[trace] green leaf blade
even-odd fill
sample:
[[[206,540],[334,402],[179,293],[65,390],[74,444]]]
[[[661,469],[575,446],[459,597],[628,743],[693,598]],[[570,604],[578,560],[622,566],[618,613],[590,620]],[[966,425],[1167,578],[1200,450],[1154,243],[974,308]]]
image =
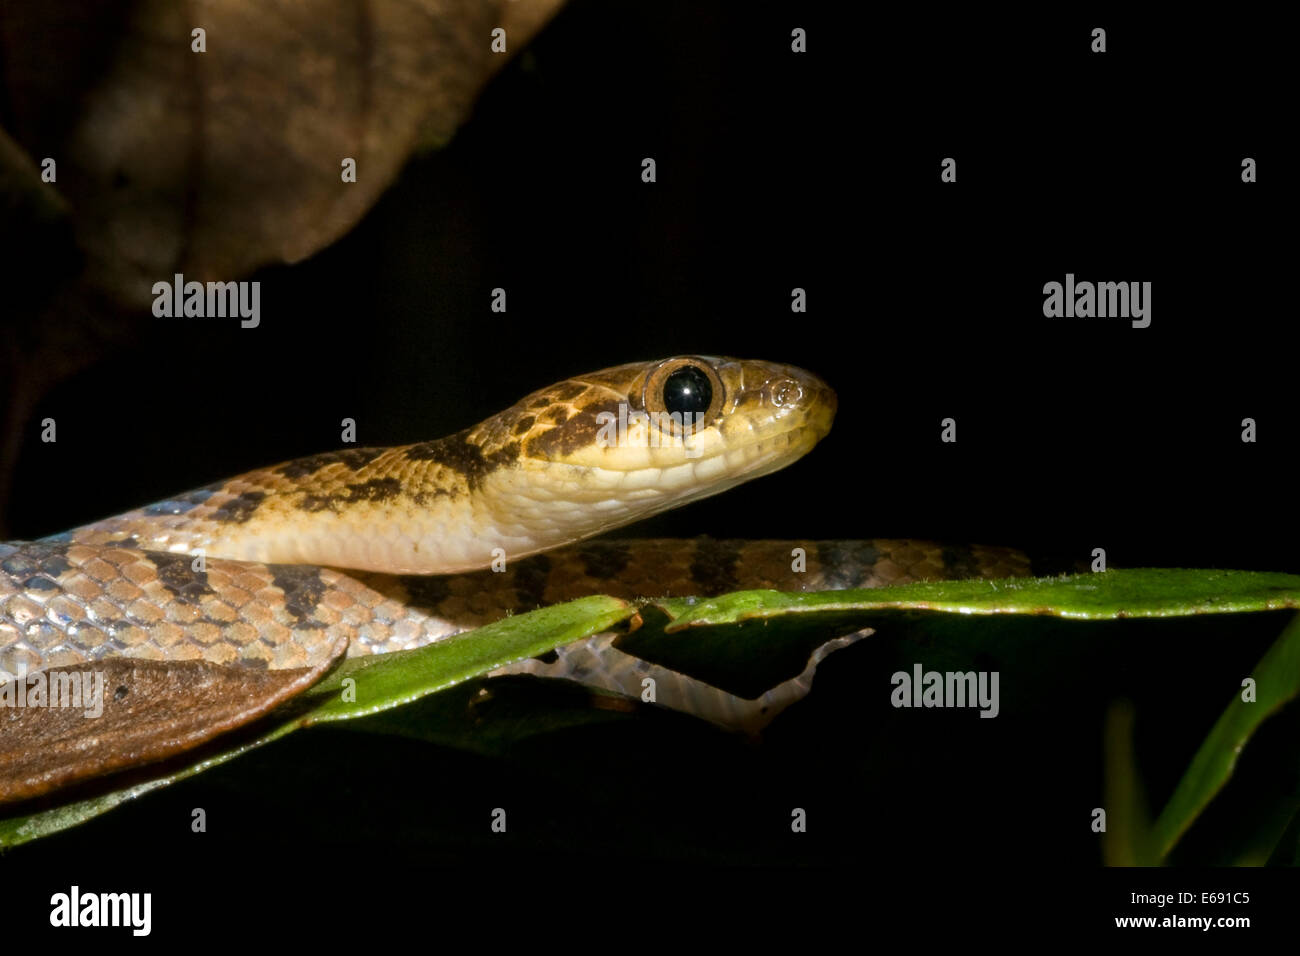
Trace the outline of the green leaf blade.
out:
[[[303,718],[304,725],[363,717],[399,706],[510,664],[609,629],[634,615],[636,609],[625,601],[605,596],[593,596],[502,619],[471,632],[457,635],[408,652],[349,659],[304,695],[315,704]],[[344,700],[343,691],[347,680],[356,681],[356,701]]]
[[[1269,717],[1300,696],[1300,615],[1296,615],[1255,668],[1251,676],[1255,679],[1257,696],[1254,702],[1245,702],[1239,693],[1228,705],[1202,743],[1154,826],[1155,845],[1161,858],[1167,857],[1179,840],[1227,783],[1234,771],[1241,751],[1259,726]]]
[[[1047,615],[1084,620],[1106,620],[1130,617],[1172,617],[1212,613],[1235,613],[1300,608],[1300,576],[1267,572],[1175,569],[1113,569],[1106,572],[1055,577],[929,582],[884,588],[800,593],[769,591],[744,591],[705,600],[673,599],[656,603],[674,619],[668,630],[795,614],[828,614],[926,611],[961,614],[1012,614]]]

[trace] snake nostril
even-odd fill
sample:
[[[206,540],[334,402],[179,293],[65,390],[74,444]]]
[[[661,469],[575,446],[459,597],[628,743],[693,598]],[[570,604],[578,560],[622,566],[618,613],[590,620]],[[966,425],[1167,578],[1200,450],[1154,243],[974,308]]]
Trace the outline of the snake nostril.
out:
[[[775,383],[771,390],[772,403],[778,407],[786,407],[794,405],[802,399],[803,395],[802,387],[797,382],[786,379]]]

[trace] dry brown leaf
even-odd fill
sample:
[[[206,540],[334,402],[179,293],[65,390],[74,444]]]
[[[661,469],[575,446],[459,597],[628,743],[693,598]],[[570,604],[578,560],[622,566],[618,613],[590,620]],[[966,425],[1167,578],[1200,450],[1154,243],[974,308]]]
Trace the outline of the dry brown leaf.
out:
[[[196,280],[233,280],[269,263],[300,261],[346,233],[372,205],[421,143],[446,141],[465,118],[486,81],[559,7],[561,0],[211,0],[187,3],[159,0],[126,3],[8,0],[0,12],[0,50],[11,135],[33,158],[53,157],[58,165],[57,187],[72,205],[78,243],[86,253],[89,286],[128,309],[150,302],[152,284],[180,272]],[[340,181],[344,157],[357,160],[358,182]],[[492,29],[507,30],[507,54],[491,51]],[[206,30],[206,53],[192,52],[191,30]]]
[[[39,674],[50,688],[64,676],[92,674],[89,680],[78,679],[78,687],[87,693],[99,680],[102,708],[81,696],[78,706],[7,706],[0,709],[0,803],[27,800],[92,777],[164,759],[185,751],[259,717],[318,681],[346,650],[346,641],[340,641],[331,656],[313,667],[270,671],[235,665],[218,665],[200,661],[156,661],[112,658],[93,664],[48,669]]]

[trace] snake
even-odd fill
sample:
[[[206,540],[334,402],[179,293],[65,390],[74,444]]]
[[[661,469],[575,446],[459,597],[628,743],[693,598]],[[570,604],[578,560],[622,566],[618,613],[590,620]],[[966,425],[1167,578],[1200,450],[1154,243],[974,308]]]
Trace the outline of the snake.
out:
[[[339,659],[415,649],[518,612],[595,593],[630,600],[653,596],[715,595],[738,589],[816,590],[875,586],[954,577],[999,577],[1026,573],[1028,561],[1011,548],[950,548],[914,541],[612,540],[596,536],[784,468],[801,458],[829,433],[838,406],[835,391],[810,371],[771,361],[683,355],[574,375],[534,392],[479,424],[443,438],[387,448],[345,448],[262,468],[38,541],[0,544],[0,682],[16,683],[91,666],[109,671],[116,717],[106,727],[54,708],[0,709],[0,802],[27,801],[79,782],[174,756],[261,716],[319,680]],[[607,633],[492,672],[566,678],[603,690],[639,695],[644,674],[661,680],[660,702],[727,726],[754,727],[806,692],[818,660],[853,637],[826,642],[803,674],[758,700],[746,701],[621,652]],[[796,570],[789,556],[801,546],[809,559]]]

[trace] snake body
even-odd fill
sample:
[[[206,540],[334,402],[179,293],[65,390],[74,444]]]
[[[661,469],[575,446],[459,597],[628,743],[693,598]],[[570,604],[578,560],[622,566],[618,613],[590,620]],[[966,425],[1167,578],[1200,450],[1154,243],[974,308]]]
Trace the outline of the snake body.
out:
[[[516,612],[596,592],[626,597],[722,593],[736,588],[823,589],[956,576],[998,576],[1026,571],[1022,557],[1000,549],[953,550],[901,541],[849,542],[579,541],[781,468],[802,456],[828,432],[836,409],[834,392],[813,375],[789,366],[749,360],[685,356],[625,365],[567,379],[526,397],[479,425],[443,439],[385,449],[346,449],[265,468],[41,541],[0,545],[0,682],[55,668],[128,660],[320,675],[337,656],[392,652],[417,647]],[[619,654],[606,636],[570,647],[554,661],[526,661],[502,670],[577,678],[600,688],[637,692],[648,665]],[[660,669],[671,702],[721,722],[715,692]],[[9,795],[30,796],[66,777],[46,774],[43,784],[12,787]],[[807,570],[793,571],[790,555],[799,546],[809,557]],[[4,759],[0,752],[0,799],[5,798]]]

